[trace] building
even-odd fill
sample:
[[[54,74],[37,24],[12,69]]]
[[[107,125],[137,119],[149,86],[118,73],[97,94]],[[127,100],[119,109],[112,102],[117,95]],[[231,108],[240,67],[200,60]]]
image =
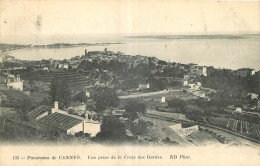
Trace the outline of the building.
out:
[[[50,127],[51,129],[55,129],[54,128],[60,131],[61,132],[65,133],[68,135],[75,135],[75,134],[84,130],[83,125],[83,120],[66,115],[61,113],[56,112],[51,114],[50,114],[41,118],[37,120],[37,122],[45,125]]]
[[[41,106],[38,108],[28,113],[27,116],[31,121],[35,120],[38,123],[46,127],[46,125],[49,129],[64,133],[68,135],[74,135],[79,132],[87,133],[91,136],[96,136],[96,134],[100,132],[101,128],[101,123],[97,121],[93,121],[92,119],[85,118],[74,115],[69,114],[65,111],[59,109],[58,106],[58,102],[54,102],[54,108],[51,108],[47,106]]]
[[[246,68],[240,68],[242,69],[238,69],[237,72],[237,76],[244,77],[252,76],[255,75],[255,70],[254,69]]]
[[[89,91],[85,91],[85,95],[88,97],[90,97],[90,92]]]
[[[199,126],[197,125],[192,125],[194,124],[190,125],[191,124],[186,125],[179,123],[177,123],[171,126],[169,126],[170,128],[180,135],[184,136],[188,136],[197,131],[199,131]]]
[[[200,87],[202,86],[201,82],[197,82],[196,85]]]
[[[260,109],[260,99],[258,99],[257,102],[257,108]]]
[[[188,86],[188,81],[183,81],[183,86]]]
[[[125,110],[113,110],[112,113],[113,116],[119,117],[123,117],[125,114]]]
[[[48,67],[44,67],[43,70],[45,72],[49,72],[49,68]]]
[[[86,104],[77,104],[79,105],[69,106],[68,108],[69,112],[71,110],[73,110],[73,112],[79,115],[86,114]]]
[[[162,96],[161,101],[161,103],[165,103],[165,101],[166,101],[164,96]]]
[[[254,93],[248,93],[247,95],[249,96],[251,100],[256,99],[258,98],[258,94]]]
[[[68,64],[63,64],[62,67],[63,68],[61,69],[68,70],[69,66]]]
[[[240,107],[236,107],[233,105],[231,105],[224,109],[225,112],[230,113],[242,113],[242,108]]]
[[[191,66],[190,70],[190,74],[192,75],[205,76],[206,78],[207,74],[207,67],[205,66]]]
[[[5,75],[0,75],[0,89],[3,90],[12,89],[16,90],[23,91],[23,80],[20,79],[20,75],[19,74],[15,76],[16,75],[8,74],[3,74]]]
[[[148,89],[150,88],[150,84],[149,83],[147,84],[139,84],[138,87],[139,90]]]

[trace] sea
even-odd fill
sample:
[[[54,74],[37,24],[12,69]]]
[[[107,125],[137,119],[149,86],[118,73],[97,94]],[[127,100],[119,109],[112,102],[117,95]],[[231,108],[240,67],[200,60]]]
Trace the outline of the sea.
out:
[[[106,48],[110,51],[117,52],[119,51],[128,55],[140,55],[144,56],[155,57],[161,60],[186,64],[191,63],[206,66],[212,66],[216,68],[226,68],[235,70],[239,68],[252,68],[256,70],[260,70],[260,35],[251,35],[245,38],[212,38],[208,39],[202,38],[169,39],[153,38],[130,38],[123,36],[119,36],[113,37],[108,35],[103,37],[99,36],[88,36],[77,35],[73,36],[51,36],[44,38],[33,38],[22,44],[41,44],[64,43],[103,43],[120,42],[120,44],[111,44],[99,46],[82,46],[72,47],[50,48],[28,48],[16,50],[12,50],[5,53],[22,60],[34,60],[49,59],[51,58],[60,60],[83,55],[86,48],[89,51],[101,51]],[[20,39],[21,41],[15,42],[19,44],[24,40]]]

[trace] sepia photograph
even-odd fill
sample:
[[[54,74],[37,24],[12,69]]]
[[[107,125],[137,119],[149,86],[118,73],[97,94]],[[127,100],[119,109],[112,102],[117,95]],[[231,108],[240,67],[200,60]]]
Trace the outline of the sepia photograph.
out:
[[[259,165],[260,159],[260,1],[220,1],[203,0],[199,1],[181,0],[74,0],[0,0],[0,165],[40,165],[185,165]]]

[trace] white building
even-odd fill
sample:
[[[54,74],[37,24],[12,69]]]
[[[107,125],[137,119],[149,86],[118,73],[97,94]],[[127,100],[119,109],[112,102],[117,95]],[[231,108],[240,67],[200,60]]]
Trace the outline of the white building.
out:
[[[188,86],[188,81],[184,81],[183,84],[183,86]]]
[[[170,128],[180,135],[185,136],[191,135],[193,133],[197,131],[199,131],[199,126],[197,125],[195,125],[187,127],[182,127],[184,126],[180,123],[176,123],[178,124],[175,124],[171,126],[169,126]]]
[[[199,90],[200,88],[201,87],[196,84],[188,84],[189,87],[190,85],[190,89],[195,90]]]
[[[205,66],[192,66],[190,70],[190,74],[193,74],[201,76],[205,76],[206,78],[207,74],[207,67]]]
[[[48,67],[44,67],[43,70],[43,71],[48,72],[49,72],[49,68]]]
[[[258,94],[254,93],[248,93],[247,95],[252,99],[250,100],[257,99],[258,98]]]
[[[23,91],[23,80],[20,79],[20,75],[19,74],[15,76],[16,75],[6,74],[5,75],[1,75],[0,78],[0,89],[12,89],[16,90]]]
[[[85,91],[85,95],[88,97],[90,97],[90,92],[89,91]]]
[[[138,87],[139,90],[144,89],[149,89],[150,88],[150,84],[149,83],[147,84],[139,84]]]
[[[230,113],[242,113],[242,108],[241,107],[237,107],[233,105],[231,105],[224,109],[225,112]]]
[[[165,98],[166,97],[162,96],[161,101],[161,103],[165,103]]]
[[[237,76],[244,77],[251,76],[255,75],[255,70],[254,69],[246,68],[240,68],[242,69],[238,69],[237,72]]]
[[[68,64],[63,64],[62,67],[62,69],[68,70],[69,67]]]

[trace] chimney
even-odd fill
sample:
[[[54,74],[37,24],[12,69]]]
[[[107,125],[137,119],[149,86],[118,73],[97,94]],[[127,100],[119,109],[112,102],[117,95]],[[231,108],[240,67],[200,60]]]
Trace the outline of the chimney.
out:
[[[55,101],[54,104],[54,109],[58,109],[58,101]]]

